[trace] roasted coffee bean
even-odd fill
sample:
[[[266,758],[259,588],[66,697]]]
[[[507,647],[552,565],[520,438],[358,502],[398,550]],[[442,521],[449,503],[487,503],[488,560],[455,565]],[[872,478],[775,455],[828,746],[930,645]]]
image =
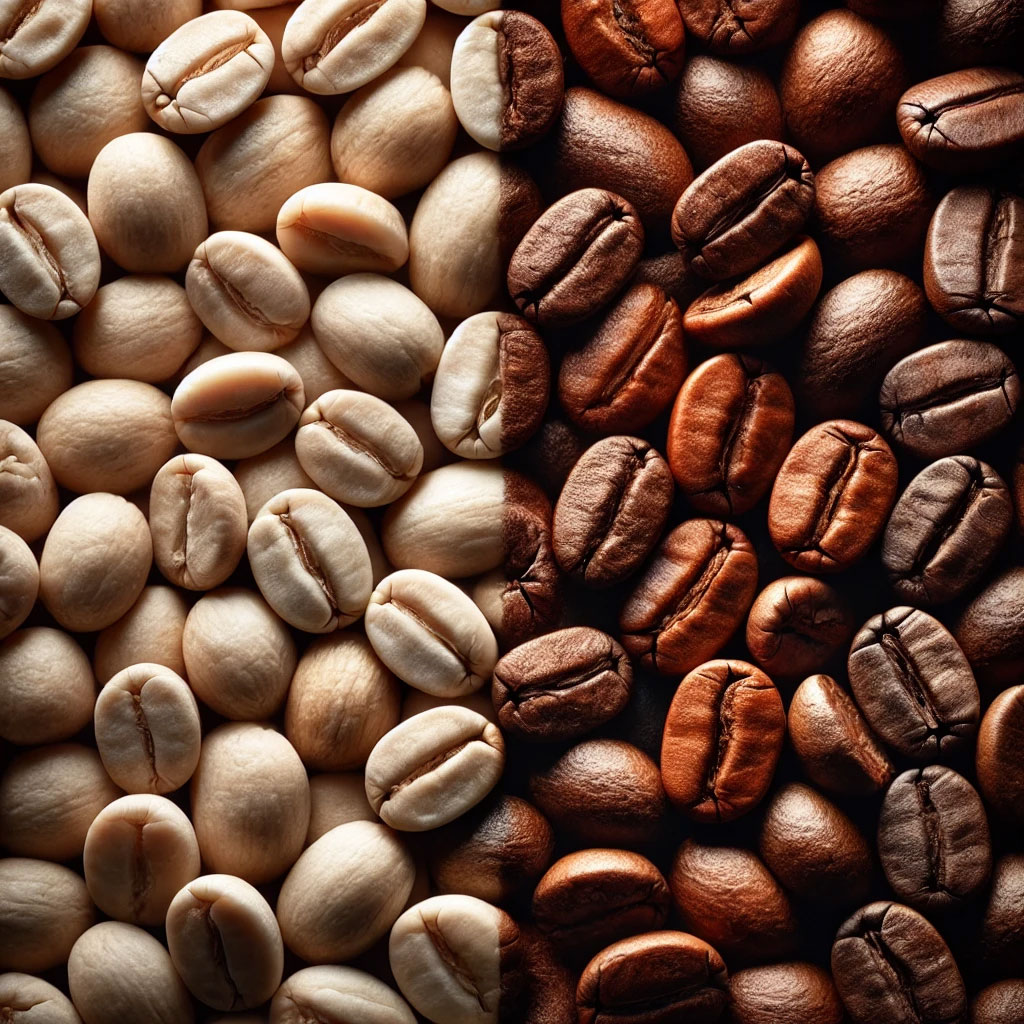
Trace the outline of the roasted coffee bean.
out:
[[[526,740],[547,742],[574,739],[608,721],[623,710],[631,695],[633,674],[629,658],[613,638],[592,627],[569,627],[528,641],[505,654],[493,668],[492,697],[499,724],[504,730]]]
[[[908,770],[896,778],[887,791],[881,808],[878,827],[878,848],[881,864],[889,884],[898,899],[925,913],[948,909],[975,895],[988,879],[992,864],[988,824],[979,795],[964,777],[944,766],[933,765],[925,768]]]
[[[725,516],[740,515],[750,510],[767,491],[790,446],[794,419],[793,397],[785,378],[764,362],[751,356],[723,354],[704,361],[690,374],[680,390],[672,410],[667,441],[667,455],[674,477],[691,505],[701,513]]]
[[[685,673],[717,654],[739,626],[754,597],[757,580],[757,559],[752,544],[738,527],[711,519],[690,519],[668,533],[620,611],[619,622],[623,647],[645,667],[671,676]]]
[[[898,607],[869,619],[854,638],[847,663],[851,689],[868,722],[885,743],[905,756],[920,761],[947,757],[968,746],[977,729],[980,712],[978,689],[967,658],[947,629],[929,614],[907,607]]]
[[[980,679],[987,684],[1009,686],[1017,682],[1024,667],[1024,568],[1011,567],[993,578],[986,586],[965,608],[954,625],[953,632],[968,660]]]
[[[746,662],[721,660],[708,662],[689,673],[680,683],[667,714],[661,750],[661,773],[666,792],[675,806],[693,820],[707,822],[732,820],[747,812],[762,799],[771,782],[785,736],[785,715],[780,695],[769,677]]]
[[[1021,387],[1017,371],[1010,359],[993,344],[971,340],[952,340],[931,345],[907,356],[894,365],[883,380],[879,395],[883,429],[894,442],[919,458],[938,458],[967,450],[1005,429],[1014,416],[1020,401]]]
[[[801,229],[814,201],[814,177],[805,158],[793,148],[767,139],[746,144],[725,156],[695,179],[680,196],[672,216],[672,238],[698,274],[713,281],[753,271]]]
[[[653,284],[662,289],[668,297],[674,299],[681,309],[685,309],[706,288],[707,282],[701,278],[691,269],[684,255],[673,246],[670,250],[642,259],[638,265],[632,280],[634,284]]]
[[[833,978],[848,1014],[855,1024],[876,1024],[883,1019],[888,1024],[942,1024],[962,1020],[966,1007],[965,989],[957,964],[941,936],[927,920],[911,908],[892,902],[874,902],[860,909],[839,928],[830,956]]]
[[[995,863],[992,875],[991,884],[978,935],[980,956],[986,968],[996,973],[1007,976],[1018,970],[1024,956],[1024,929],[1022,925],[1021,908],[1024,904],[1024,854],[1006,854]]]
[[[835,572],[849,567],[864,555],[880,533],[895,498],[898,471],[895,458],[882,438],[867,426],[848,420],[832,420],[815,426],[799,439],[786,457],[773,486],[768,515],[770,537],[783,558],[799,570],[811,572]]]
[[[601,434],[634,432],[643,429],[667,407],[676,393],[686,373],[687,361],[683,340],[682,317],[678,306],[658,285],[639,283],[632,285],[603,317],[597,327],[581,346],[567,353],[562,362],[558,380],[558,397],[571,420],[585,430]]]
[[[671,505],[674,488],[671,472],[663,457],[640,438],[613,436],[598,442],[584,452],[568,477],[555,507],[552,540],[555,555],[561,568],[590,586],[603,587],[620,582],[639,568],[661,536]]]
[[[1024,979],[1015,978],[1001,981],[988,986],[976,995],[971,1003],[971,1024],[1014,1024],[1024,1017]]]
[[[924,266],[924,289],[933,307],[954,329],[983,336],[1003,335],[1015,331],[1024,320],[1024,197],[996,189],[977,186],[961,186],[953,189],[941,200],[930,222],[926,242]]]
[[[681,0],[679,6],[688,32],[700,40],[711,53],[737,55],[755,52],[779,44],[791,36],[795,28],[800,7],[795,0],[767,0],[734,4],[726,0]]]
[[[976,755],[976,767],[979,786],[985,798],[1003,818],[1020,823],[1024,818],[1024,721],[1024,686],[1014,686],[1000,693],[986,711],[979,731]]]
[[[576,972],[560,960],[555,945],[534,926],[525,923],[521,926],[520,939],[523,951],[523,964],[526,980],[521,1020],[522,1024],[565,1024],[576,1019]]]
[[[936,55],[942,66],[948,68],[965,68],[984,64],[999,65],[1018,62],[1024,40],[1024,12],[1011,0],[997,0],[993,2],[980,2],[976,0],[950,0],[938,9],[935,30]]]
[[[660,931],[620,940],[600,952],[584,969],[577,990],[578,1024],[609,1024],[613,1021],[627,1019],[633,1024],[655,1024],[684,1019],[692,1024],[711,1024],[720,1018],[728,1001],[726,965],[717,951],[701,939],[683,932]]]
[[[1009,536],[1013,517],[1013,506],[1007,486],[989,465],[967,456],[955,456],[934,462],[912,480],[895,505],[883,537],[881,559],[895,594],[903,601],[925,607],[950,601],[974,587],[987,571]]]
[[[633,271],[643,249],[644,230],[632,205],[617,195],[602,189],[588,188],[572,193],[552,205],[530,228],[514,252],[508,270],[508,290],[517,306],[527,319],[546,327],[576,323],[595,313],[610,301]]]
[[[915,84],[900,97],[896,112],[897,125],[905,144],[912,154],[928,166],[945,172],[960,173],[988,170],[1014,158],[1024,145],[1024,75],[1005,68],[977,67],[948,74]]]
[[[728,984],[730,1013],[733,1024],[801,1024],[809,1020],[819,1024],[842,1024],[844,1017],[843,1007],[829,973],[816,965],[800,962],[789,962],[748,968],[732,974]]]

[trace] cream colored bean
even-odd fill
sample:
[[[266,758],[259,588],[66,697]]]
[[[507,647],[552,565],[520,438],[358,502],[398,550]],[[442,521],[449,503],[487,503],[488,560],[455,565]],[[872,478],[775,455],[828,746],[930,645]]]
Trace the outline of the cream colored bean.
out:
[[[302,379],[306,402],[310,404],[328,391],[340,389],[358,389],[356,385],[339,369],[330,360],[316,339],[311,326],[307,321],[292,342],[276,350],[276,354],[290,363]]]
[[[382,579],[394,570],[387,560],[374,524],[367,513],[362,509],[351,506],[342,506],[358,529],[367,548],[371,564],[372,579],[374,587]]]
[[[422,67],[437,76],[446,89],[450,89],[450,71],[452,55],[457,38],[466,25],[466,20],[443,10],[431,3],[428,8],[424,25],[414,42],[398,61],[398,67]]]
[[[408,398],[416,394],[433,375],[444,347],[444,332],[430,308],[410,290],[398,282],[378,274],[361,273],[345,276],[327,286],[314,302],[310,323],[316,339],[331,362],[342,370],[359,388],[387,401]]]
[[[168,909],[166,921],[168,948],[176,969],[193,995],[204,1004],[219,1010],[236,1010],[252,1008],[268,1000],[280,985],[283,969],[283,946],[279,927],[271,907],[255,888],[241,879],[223,874],[203,875],[187,884],[177,893]]]
[[[398,681],[376,655],[365,637],[355,632],[329,636],[315,641],[303,655],[295,671],[285,710],[285,733],[308,768],[320,771],[343,771],[362,767],[374,746],[398,721],[401,696]]]
[[[7,89],[0,87],[0,137],[4,138],[5,144],[0,151],[0,192],[30,181],[32,148],[26,119],[19,104]]]
[[[25,621],[35,604],[39,587],[39,567],[33,552],[19,534],[0,525],[0,639],[9,636]]]
[[[250,525],[261,508],[276,494],[292,488],[315,488],[315,484],[302,468],[295,452],[294,440],[287,438],[264,452],[255,456],[240,460],[235,466],[234,475],[245,497],[247,520]]]
[[[23,79],[39,75],[53,67],[71,52],[85,31],[90,19],[92,7],[91,0],[43,0],[27,5],[21,0],[0,0],[0,78]]]
[[[186,376],[202,365],[220,356],[233,353],[230,349],[212,335],[204,332],[203,337],[199,345],[168,383],[176,388]]]
[[[160,127],[176,133],[193,134],[214,130],[236,117],[256,100],[268,82],[274,61],[274,49],[269,39],[254,20],[239,11],[215,11],[189,21],[177,29],[154,50],[146,64],[141,86],[142,101],[147,113]]]
[[[386,933],[400,913],[413,886],[416,864],[400,836],[378,822],[355,821],[333,828],[306,849],[283,881],[277,905],[277,915],[285,945],[309,964],[344,962],[366,951]]]
[[[400,721],[405,721],[417,714],[438,707],[454,705],[467,708],[481,715],[497,725],[497,717],[490,696],[489,689],[478,690],[463,697],[455,698],[439,697],[411,688],[406,692],[402,705]]]
[[[40,596],[48,611],[64,628],[77,632],[95,631],[111,625],[131,608],[144,587],[152,561],[152,540],[145,518],[136,506],[115,494],[91,493],[75,499],[64,508],[48,534],[40,561]]]
[[[500,0],[432,0],[435,4],[445,10],[461,16],[474,17],[491,10],[497,9],[500,5]]]
[[[265,89],[265,95],[273,95],[283,93],[300,93],[301,89],[289,73],[284,63],[281,51],[284,32],[288,21],[297,8],[297,3],[282,4],[275,0],[271,0],[274,6],[249,7],[247,12],[268,36],[275,51],[275,58],[269,81]],[[214,3],[215,7],[227,6],[230,4]]]
[[[333,828],[352,821],[378,821],[366,798],[363,774],[359,771],[316,774],[310,777],[311,816],[305,845],[310,845]]]
[[[0,975],[0,1011],[11,1014],[11,1024],[82,1024],[81,1019],[70,1001],[59,989],[37,977],[27,974],[13,972]]]
[[[389,503],[405,493],[416,479],[422,464],[423,451],[414,430],[391,406],[376,397],[361,392],[339,390],[327,393],[307,408],[300,419],[296,440],[296,453],[303,468],[324,492],[341,501],[360,507],[373,507]]]
[[[252,723],[231,723],[214,728],[204,739],[199,765],[191,784],[192,816],[204,864],[213,871],[235,875],[256,885],[277,878],[292,866],[302,849],[308,827],[310,808],[308,781],[305,770],[292,745],[271,727]]]
[[[189,20],[197,18],[202,14],[202,0],[93,0],[93,11],[98,26],[104,37],[113,45],[127,51],[147,54],[152,51],[178,28]]]
[[[505,760],[504,742],[499,729],[485,718],[466,708],[451,705],[427,711],[398,725],[382,738],[371,753],[365,768],[367,796],[371,805],[385,823],[403,831],[425,831],[449,823],[480,802],[501,778]]]
[[[395,408],[410,424],[416,432],[424,449],[424,459],[421,473],[426,473],[445,465],[456,461],[456,456],[441,443],[434,430],[431,418],[429,400],[413,398],[393,403]]]
[[[405,223],[399,211],[386,200],[372,192],[354,185],[329,182],[305,187],[292,194],[281,207],[276,220],[276,239],[286,256],[302,270],[312,273],[336,276],[364,271],[388,273],[401,267],[409,259],[409,241]]]
[[[287,23],[282,43],[282,54],[286,67],[299,85],[309,92],[326,95],[348,92],[368,83],[392,66],[411,45],[422,27],[426,14],[426,0],[304,0]]]
[[[85,878],[91,898],[104,913],[117,920],[146,927],[162,927],[169,906],[176,893],[199,874],[201,867],[199,848],[191,822],[178,806],[165,797],[145,794],[136,794],[119,798],[102,810],[93,821],[86,837],[83,858]]]
[[[324,1024],[345,1024],[357,1020],[362,1024],[415,1024],[415,1018],[410,1008],[397,992],[372,974],[349,967],[332,965],[306,968],[298,971],[285,980],[272,1001],[270,1009],[270,1024],[303,1024],[312,1019]]]
[[[0,349],[0,410],[7,421],[22,425],[34,424],[50,403],[71,386],[73,369],[70,349],[57,329],[50,323],[35,319],[8,305],[0,305],[0,336],[5,340]]]
[[[188,609],[184,596],[176,589],[166,586],[146,586],[134,604],[122,618],[98,634],[94,654],[94,668],[97,680],[103,685],[119,672],[140,660],[161,665],[181,676],[186,672],[182,651],[182,637]]]

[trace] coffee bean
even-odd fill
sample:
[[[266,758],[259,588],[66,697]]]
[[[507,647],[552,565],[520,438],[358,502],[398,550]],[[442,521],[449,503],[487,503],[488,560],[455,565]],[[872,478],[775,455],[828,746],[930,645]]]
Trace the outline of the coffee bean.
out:
[[[520,941],[523,951],[523,968],[526,984],[521,1020],[523,1024],[564,1024],[575,1019],[577,973],[560,960],[554,943],[532,924],[521,926]]]
[[[935,31],[936,56],[943,68],[968,68],[973,66],[1013,64],[1021,52],[1021,45],[1024,41],[1024,14],[1012,0],[997,0],[993,3],[980,4],[974,0],[953,0],[938,10]]]
[[[734,1024],[800,1024],[812,1020],[817,1024],[842,1024],[844,1017],[842,1004],[828,972],[811,963],[789,962],[744,969],[733,974],[729,979],[730,1013]]]
[[[995,983],[985,988],[975,996],[971,1003],[971,1024],[1014,1024],[1024,1016],[1024,979],[1014,978]]]
[[[697,37],[711,53],[737,55],[758,51],[785,41],[794,31],[798,15],[798,4],[793,0],[764,0],[738,11],[726,0],[681,0],[680,8],[688,32]]]
[[[979,786],[985,798],[1001,816],[1011,821],[1020,822],[1024,817],[1024,763],[1021,756],[1024,743],[1024,686],[1014,686],[1000,693],[986,711],[979,731],[976,755],[976,766]]]
[[[367,1014],[367,1024],[412,1024],[416,1019],[408,1004],[392,987],[370,973],[350,966],[329,964],[303,968],[288,976],[277,990],[270,1004],[270,1014],[285,1021],[299,1011],[314,1019],[358,1019]]]
[[[985,683],[1006,686],[1016,683],[1024,666],[1024,568],[1012,567],[998,574],[967,606],[954,624],[953,633],[978,677]]]
[[[1024,854],[1009,853],[996,861],[992,874],[991,885],[978,934],[981,958],[986,968],[993,972],[1008,976],[1018,970],[1024,953],[1024,931],[1021,927],[1020,908],[1024,903]]]

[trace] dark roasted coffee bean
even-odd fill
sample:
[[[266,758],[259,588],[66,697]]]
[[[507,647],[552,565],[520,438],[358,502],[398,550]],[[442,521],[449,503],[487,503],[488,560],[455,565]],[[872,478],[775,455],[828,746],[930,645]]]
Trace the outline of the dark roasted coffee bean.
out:
[[[964,984],[954,959],[942,937],[928,921],[913,909],[894,902],[874,902],[858,910],[838,930],[831,957],[833,979],[853,1024],[956,1024],[963,1021],[966,1005]]]
[[[521,929],[521,943],[523,951],[523,971],[526,983],[525,987],[522,1024],[574,1024],[576,1009],[576,974],[560,960],[552,942],[533,925],[523,925]]]
[[[970,1011],[970,1024],[1017,1024],[1024,1019],[1024,978],[1012,978],[990,985],[977,994],[972,1001]]]
[[[749,811],[762,799],[771,782],[785,735],[785,715],[779,691],[765,674],[747,662],[719,660],[706,663],[688,674],[678,686],[665,722],[661,754],[661,771],[666,793],[678,809],[695,821],[730,821]]]
[[[803,681],[794,694],[790,703],[787,722],[790,741],[808,778],[823,788],[842,795],[871,795],[886,786],[894,774],[892,764],[847,693],[828,675],[814,675]]]
[[[985,798],[1001,816],[1016,823],[1024,823],[1024,685],[1019,685],[1005,690],[998,695],[986,711],[979,731],[976,755],[976,767],[979,786]]]
[[[926,607],[952,600],[973,587],[983,576],[1008,538],[1013,518],[1013,506],[1006,483],[987,464],[963,455],[942,459],[928,466],[910,482],[893,509],[883,537],[881,558],[895,594],[905,602]]]
[[[621,581],[638,569],[659,539],[669,512],[674,490],[671,472],[663,457],[646,442],[634,437],[614,436],[595,443],[579,459],[568,478],[556,505],[553,523],[553,543],[555,555],[561,568],[590,586],[605,587]]]
[[[552,410],[553,415],[545,420],[530,440],[522,448],[508,454],[505,458],[505,465],[529,473],[551,499],[556,499],[569,474],[579,457],[588,446],[588,441],[576,426],[557,414],[557,410]]]
[[[924,267],[924,289],[934,309],[954,328],[970,334],[993,336],[1011,333],[1024,324],[1024,200],[1021,196],[991,188],[964,186],[950,190],[940,202],[930,222],[926,243]]]
[[[925,768],[908,770],[896,778],[887,790],[880,813],[878,828],[878,852],[886,878],[896,897],[924,913],[945,910],[976,894],[987,881],[991,868],[991,847],[987,819],[979,795],[965,778],[947,767],[933,765]]]
[[[621,940],[598,953],[584,969],[577,990],[578,1024],[610,1024],[627,1021],[631,1024],[666,1024],[684,1020],[691,1024],[711,1024],[719,1020],[728,1002],[726,966],[717,950],[695,936],[683,932],[660,931]]]
[[[913,85],[900,97],[896,112],[897,125],[906,146],[917,159],[938,170],[954,173],[975,172],[994,168],[1016,156],[1024,145],[1024,75],[1005,68],[977,67],[948,74]]]
[[[603,317],[595,330],[580,347],[568,353],[562,361],[558,381],[558,395],[563,407],[573,422],[588,431],[601,434],[634,432],[643,429],[664,410],[673,399],[686,373],[686,355],[683,339],[682,316],[678,304],[653,284],[633,284]]]
[[[768,524],[771,538],[783,558],[798,569],[809,572],[834,572],[848,568],[864,555],[880,533],[894,501],[897,481],[897,464],[888,446],[874,430],[850,420],[834,420],[816,425],[795,443],[777,475],[769,504]]]
[[[1000,65],[1018,63],[1024,50],[1024,8],[1014,0],[945,0],[929,9],[936,10],[935,41],[936,55],[942,68],[965,68],[981,65]]]
[[[967,450],[995,435],[1006,427],[1014,416],[1020,400],[1021,388],[1019,376],[1011,360],[995,345],[979,341],[951,340],[929,346],[911,354],[893,366],[882,383],[879,395],[883,429],[894,442],[919,458],[938,458]]]
[[[688,32],[700,40],[711,53],[735,55],[750,53],[781,43],[791,36],[795,28],[799,11],[798,0],[744,0],[738,3],[727,0],[679,0],[679,5]]]
[[[840,591],[815,577],[783,577],[772,582],[759,594],[751,608],[746,625],[746,643],[753,659],[773,678],[804,677],[822,668],[828,660],[848,642],[855,628],[852,610]]]
[[[672,238],[698,274],[713,281],[751,272],[801,230],[814,201],[814,179],[806,159],[792,147],[766,139],[746,144],[728,154],[697,177],[680,196],[672,216]]]
[[[757,557],[752,545],[739,528],[716,520],[690,519],[671,531],[662,542],[619,614],[622,645],[645,667],[670,675],[685,673],[710,658],[722,648],[741,623],[753,599],[757,582]]]
[[[580,626],[561,630],[538,637],[512,649],[500,659],[494,669],[492,684],[492,698],[501,728],[525,740],[549,742],[577,738],[614,717],[625,707],[631,692],[633,676],[629,658],[615,640],[596,629]]]
[[[869,18],[890,19],[904,19],[931,15],[936,6],[936,0],[847,0],[846,6],[857,13]]]
[[[967,605],[954,626],[953,633],[977,675],[985,684],[1007,686],[1016,683],[1024,670],[1024,567],[1012,567],[999,574]]]
[[[974,737],[980,714],[980,697],[969,663],[951,634],[939,621],[922,611],[899,606],[869,620],[855,636],[849,653],[848,668],[851,689],[866,719],[884,742],[906,757],[921,761],[949,756],[966,747]]]
[[[801,962],[789,962],[748,968],[735,973],[729,978],[730,1016],[731,1024],[809,1024],[842,1024],[844,1018],[842,1005],[828,972],[813,964]]]
[[[1006,854],[996,862],[992,874],[992,881],[979,932],[979,952],[986,969],[994,975],[1008,976],[1020,970],[1024,959],[1024,853]]]
[[[661,288],[669,298],[674,299],[681,309],[685,309],[706,288],[707,282],[694,272],[689,266],[683,254],[673,247],[670,251],[642,259],[638,265],[632,281],[633,285],[642,284],[650,284]]]

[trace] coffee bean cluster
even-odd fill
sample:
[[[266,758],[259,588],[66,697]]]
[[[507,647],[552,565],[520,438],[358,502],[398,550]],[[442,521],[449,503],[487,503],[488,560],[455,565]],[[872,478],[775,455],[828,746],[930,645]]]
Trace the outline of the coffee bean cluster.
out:
[[[523,0],[507,11],[490,0],[212,0],[0,0],[0,822],[0,1020],[14,1024],[227,1024],[1023,1024],[1024,1008],[1024,451],[1017,424],[1024,288],[1024,6],[1022,0],[809,0]]]

